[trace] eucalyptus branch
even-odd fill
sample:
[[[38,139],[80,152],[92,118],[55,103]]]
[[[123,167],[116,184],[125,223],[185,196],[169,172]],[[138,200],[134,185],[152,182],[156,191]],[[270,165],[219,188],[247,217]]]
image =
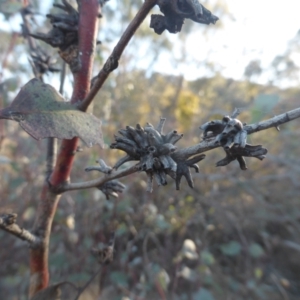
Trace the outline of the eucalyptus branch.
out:
[[[177,176],[174,176],[171,171],[172,169],[170,164],[170,171],[167,172],[172,178],[176,179],[176,187],[178,190],[181,176],[185,176],[191,188],[193,185],[191,176],[187,176],[186,170],[189,167],[195,168],[196,172],[198,172],[197,162],[203,159],[205,155],[196,155],[222,146],[221,145],[217,136],[209,139],[206,139],[196,145],[174,151],[171,155],[172,159],[177,162],[177,172]],[[102,177],[91,181],[76,183],[68,183],[58,188],[57,192],[61,193],[72,190],[78,190],[97,187],[98,188],[106,182],[132,174],[138,171],[144,170],[143,165],[145,165],[145,161],[136,164],[133,166],[120,170],[116,170],[116,166],[120,166],[122,164],[116,164],[115,169],[113,169]],[[286,123],[300,117],[300,108],[295,109],[264,121],[244,126],[244,130],[249,134],[268,129],[272,127],[277,127],[281,124]],[[122,144],[123,141],[130,142],[126,139],[116,137],[119,142],[119,145],[123,145],[127,151],[128,145]],[[122,163],[126,161],[135,160],[139,160],[139,157],[132,157],[131,159],[128,155],[124,158],[130,158],[126,160],[121,159]],[[96,170],[101,171],[102,169],[98,167],[88,167],[86,171]],[[153,173],[149,174],[147,173],[151,178],[148,191],[152,191],[152,179]],[[158,124],[158,129],[162,130],[165,119]],[[127,130],[134,134],[134,129],[127,125]],[[110,148],[118,148],[118,143],[113,143]],[[122,130],[120,132],[124,135],[126,135],[126,131]],[[179,135],[174,131],[170,133],[183,137]],[[149,131],[152,127],[144,127]],[[258,156],[257,158],[261,159],[265,156]],[[166,164],[165,159],[162,163]],[[169,133],[165,137],[169,137]],[[161,160],[164,156],[160,156]],[[224,165],[220,163],[219,166]]]
[[[61,25],[64,29],[52,28],[51,32],[59,32],[59,36],[55,34],[46,35],[51,45],[56,47],[60,47],[60,56],[70,65],[74,80],[74,85],[71,99],[71,103],[75,103],[85,98],[89,91],[90,85],[91,73],[94,55],[93,55],[96,43],[96,37],[98,30],[98,16],[99,4],[98,0],[81,1],[79,13],[64,0],[62,8],[66,13],[52,14],[50,16],[53,25]],[[49,245],[52,224],[56,211],[60,196],[52,192],[51,186],[58,187],[69,178],[74,159],[74,154],[77,148],[78,138],[74,138],[70,140],[63,140],[60,149],[55,166],[51,175],[45,183],[43,187],[32,231],[41,236],[42,242],[42,246],[30,249],[30,279],[29,292],[30,298],[39,291],[47,287],[49,283],[49,269],[48,265]],[[62,23],[63,20],[71,21],[72,26],[71,30],[65,30],[65,26]],[[54,45],[51,38],[60,43]],[[78,25],[78,31],[73,29]],[[63,37],[62,39],[55,39],[58,37]],[[52,186],[47,183],[50,182]]]
[[[40,238],[33,234],[29,231],[20,227],[17,223],[16,225],[17,214],[12,213],[14,214],[4,214],[0,215],[0,228],[9,233],[17,237],[22,240],[27,241],[30,246],[33,247],[39,245],[41,242]]]
[[[286,123],[300,117],[300,107],[295,109],[287,112],[274,117],[267,120],[252,124],[244,126],[244,130],[247,131],[247,135],[257,132],[268,129],[273,127],[277,127],[282,124]],[[205,140],[194,146],[182,149],[177,150],[173,155],[175,157],[190,156],[205,152],[216,148],[220,147],[220,143],[216,143],[216,139],[214,138],[210,140]]]
[[[79,110],[85,111],[88,107],[94,98],[97,93],[103,85],[110,73],[118,67],[118,62],[124,50],[138,28],[146,17],[150,11],[156,4],[158,0],[145,0],[145,1],[140,9],[128,26],[115,47],[97,76],[93,80],[91,89],[89,93],[86,97],[78,106]]]
[[[73,183],[67,183],[60,187],[60,188],[56,191],[60,193],[73,190],[79,190],[98,187],[111,180],[127,176],[128,175],[132,174],[138,171],[140,171],[140,164],[138,163],[133,166],[120,170],[114,170],[110,173],[104,176],[97,179],[85,182]]]
[[[287,112],[274,117],[264,121],[257,123],[245,126],[245,130],[246,130],[248,134],[252,134],[252,133],[268,129],[272,127],[277,127],[282,124],[289,122],[300,117],[300,107],[295,109]]]

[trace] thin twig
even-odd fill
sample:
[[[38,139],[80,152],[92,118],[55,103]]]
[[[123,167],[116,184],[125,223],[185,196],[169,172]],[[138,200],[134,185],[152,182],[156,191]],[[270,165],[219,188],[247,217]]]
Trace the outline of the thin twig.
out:
[[[139,171],[139,164],[120,170],[116,171],[113,171],[109,174],[97,179],[85,182],[73,183],[69,183],[62,186],[58,188],[57,192],[61,193],[64,192],[72,190],[80,190],[84,189],[97,187],[107,182],[108,181],[126,176],[134,173],[138,171]]]
[[[54,167],[56,163],[57,149],[57,139],[51,137],[47,139],[47,144],[46,163],[46,178],[49,178],[53,171]]]
[[[161,254],[163,253],[163,249],[155,234],[152,232],[148,232],[148,233],[145,238],[143,244],[143,250],[144,264],[146,265],[150,263],[148,256],[147,251],[148,240],[151,239],[155,244]]]
[[[283,298],[283,300],[288,300],[290,299],[288,294],[282,286],[279,279],[277,277],[274,273],[272,275],[271,273],[271,278],[274,283],[278,289]]]
[[[144,265],[147,266],[150,262],[148,257],[147,248],[148,241],[150,237],[150,236],[151,235],[147,234],[143,242],[143,247],[142,245],[143,251],[143,257]]]
[[[64,86],[66,74],[66,64],[64,60],[62,63],[62,69],[60,75],[60,85],[59,92],[62,96],[64,91]]]
[[[85,111],[88,107],[94,98],[97,93],[103,85],[106,80],[111,72],[118,67],[118,62],[124,50],[136,31],[148,14],[151,9],[156,5],[157,0],[145,0],[142,6],[136,15],[130,23],[123,34],[99,73],[94,81],[90,91],[86,98],[81,102],[78,106],[80,110]]]
[[[34,38],[29,35],[31,31],[30,29],[30,25],[26,16],[26,8],[28,4],[25,6],[24,4],[24,8],[21,10],[21,14],[24,28],[23,30],[24,30],[25,37],[28,43],[30,50],[33,51],[37,48],[36,42]]]
[[[47,139],[47,144],[46,163],[46,178],[49,178],[53,171],[56,161],[57,156],[58,144],[57,139],[52,137]],[[59,93],[63,95],[66,72],[66,64],[63,60],[62,64],[62,68],[60,76],[60,84]]]
[[[148,240],[151,239],[155,244],[158,249],[159,249],[161,255],[162,251],[162,247],[156,236],[153,232],[149,232],[146,236],[143,243],[143,254],[144,266],[146,266],[146,271],[150,262],[147,251]],[[158,279],[154,279],[154,284],[159,295],[162,300],[166,300],[165,292],[164,291]]]
[[[0,215],[0,228],[13,235],[21,239],[22,240],[27,241],[31,247],[35,246],[40,245],[41,241],[40,238],[33,234],[29,231],[20,227],[17,223],[16,225],[17,214],[4,214]]]
[[[79,291],[75,299],[73,300],[78,300],[80,296],[84,291],[90,284],[100,272],[101,270],[101,266],[90,278],[85,284],[83,287],[79,288]]]
[[[294,250],[300,252],[300,245],[295,242],[287,240],[283,240],[281,241],[284,246],[286,247]]]

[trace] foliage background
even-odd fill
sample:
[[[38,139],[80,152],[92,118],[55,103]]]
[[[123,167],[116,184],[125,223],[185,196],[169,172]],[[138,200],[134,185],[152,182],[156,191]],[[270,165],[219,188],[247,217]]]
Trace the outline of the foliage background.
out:
[[[63,194],[53,226],[50,249],[51,283],[67,280],[82,286],[99,267],[90,253],[91,248],[107,238],[111,229],[116,228],[115,258],[113,263],[102,268],[99,275],[81,299],[140,299],[193,299],[197,300],[228,299],[300,299],[300,260],[299,149],[299,119],[282,126],[279,131],[272,129],[252,135],[249,139],[252,144],[262,144],[270,151],[263,162],[247,159],[248,171],[241,171],[235,163],[217,169],[214,163],[224,157],[223,150],[217,149],[209,152],[206,159],[200,163],[200,174],[194,174],[195,187],[192,191],[184,182],[179,192],[172,181],[165,187],[157,187],[152,194],[145,193],[146,181],[144,174],[133,174],[121,180],[128,188],[118,199],[106,200],[104,195],[96,189]],[[174,41],[168,34],[156,37],[144,23],[121,61],[119,69],[112,75],[96,98],[92,109],[94,114],[102,119],[106,148],[85,148],[78,154],[72,174],[72,181],[90,180],[99,174],[83,172],[84,168],[95,164],[95,159],[102,158],[111,166],[123,155],[120,151],[108,149],[115,133],[127,125],[151,123],[156,124],[161,116],[168,118],[165,131],[176,129],[185,136],[177,145],[182,147],[197,143],[201,134],[199,126],[209,120],[221,118],[225,114],[231,113],[235,107],[244,108],[240,118],[243,122],[252,123],[297,107],[300,91],[298,87],[278,88],[278,80],[296,76],[299,68],[291,57],[298,51],[299,35],[289,44],[285,53],[275,58],[271,70],[264,70],[258,61],[250,61],[243,76],[239,81],[223,77],[214,67],[214,63],[204,59],[207,75],[190,82],[183,77],[154,72],[152,66],[164,51],[168,51],[169,59],[179,66],[185,64],[188,58],[184,42],[194,25],[186,24],[185,30],[176,41],[182,55],[178,59],[172,50]],[[17,123],[1,122],[0,177],[1,212],[18,212],[20,226],[31,228],[45,172],[45,141],[34,141],[18,127]],[[0,230],[0,295],[8,299],[26,299],[28,283],[28,251],[22,242]],[[6,106],[24,83],[33,76],[26,58],[26,42],[19,36],[8,56],[6,66],[2,65],[1,82],[1,106]],[[98,48],[95,70],[98,70],[123,29],[138,8],[139,2],[127,0],[122,3],[117,11],[114,6],[106,6],[105,17],[100,35],[102,45]],[[17,17],[18,1],[2,1],[1,11],[8,23]],[[13,34],[9,31],[0,30],[1,40],[0,48],[1,62],[5,57]],[[265,85],[254,83],[257,75],[272,70],[275,80]],[[219,30],[218,26],[212,29],[201,28],[201,33],[209,38],[215,30]],[[60,81],[56,75],[48,75],[46,80],[57,86]],[[219,9],[226,16],[229,9],[218,1]],[[48,25],[40,18],[37,28],[42,31]],[[71,81],[69,76],[64,96],[70,95]],[[7,11],[3,3],[10,4],[13,9]],[[145,59],[138,63],[146,48]],[[35,9],[42,10],[36,0]]]

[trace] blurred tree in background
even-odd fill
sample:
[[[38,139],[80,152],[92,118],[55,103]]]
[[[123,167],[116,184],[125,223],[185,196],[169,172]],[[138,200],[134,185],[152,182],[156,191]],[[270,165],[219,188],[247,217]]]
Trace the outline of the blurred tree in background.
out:
[[[79,285],[84,284],[98,268],[89,251],[116,227],[115,259],[110,265],[101,267],[100,274],[79,299],[170,299],[175,300],[300,299],[300,214],[299,191],[300,174],[299,119],[281,126],[279,131],[272,129],[258,133],[250,138],[251,142],[264,145],[270,150],[264,162],[252,160],[247,171],[240,170],[235,162],[225,167],[216,168],[214,162],[224,157],[222,148],[211,151],[200,165],[200,173],[194,175],[195,188],[191,189],[184,185],[177,192],[173,182],[165,187],[155,188],[151,194],[145,192],[146,177],[143,173],[131,175],[121,180],[126,186],[126,191],[116,199],[106,200],[105,195],[97,189],[72,192],[63,195],[53,223],[50,244],[50,263],[51,283],[69,281]],[[175,128],[185,136],[179,143],[181,147],[188,146],[187,141],[198,143],[201,135],[199,126],[208,120],[219,119],[232,112],[235,107],[243,108],[240,119],[248,123],[256,122],[298,107],[300,92],[299,87],[282,89],[274,84],[282,78],[299,79],[299,67],[294,60],[299,51],[299,35],[289,44],[285,54],[275,57],[272,65],[273,81],[266,85],[255,84],[255,77],[264,72],[259,61],[251,61],[245,70],[244,78],[239,81],[223,77],[209,57],[201,57],[202,67],[209,75],[188,82],[183,72],[179,75],[165,74],[155,71],[155,64],[166,58],[178,69],[183,65],[192,63],[184,42],[195,29],[208,40],[224,23],[208,28],[188,21],[181,33],[175,37],[168,33],[158,36],[149,28],[147,20],[140,28],[124,54],[118,68],[110,77],[93,103],[92,112],[103,121],[104,149],[83,147],[83,151],[78,153],[72,174],[73,179],[89,180],[97,174],[83,172],[84,168],[94,164],[99,157],[112,166],[123,155],[121,151],[107,149],[119,129],[134,124],[158,123],[160,117],[167,117],[166,131]],[[44,160],[40,153],[45,152],[45,141],[34,141],[13,122],[1,122],[0,177],[1,213],[18,212],[20,225],[29,229],[33,222],[45,171]],[[28,58],[28,48],[17,24],[21,22],[18,13],[23,3],[8,0],[1,2],[0,57],[2,64],[0,75],[0,107],[8,105],[21,86],[33,76]],[[25,278],[29,277],[27,251],[22,242],[0,230],[0,299],[27,299],[28,282]],[[104,7],[99,36],[101,43],[96,49],[95,70],[99,70],[124,28],[136,13],[142,1],[111,1]],[[45,11],[53,7],[51,2],[32,1],[33,8],[41,14],[36,16],[36,27],[41,31],[46,30]],[[229,10],[224,1],[202,1],[221,19],[229,16]],[[58,89],[60,80],[58,75],[50,74],[44,79]],[[71,76],[67,73],[64,95],[70,98]],[[43,45],[58,61],[58,67],[62,64],[52,48]]]

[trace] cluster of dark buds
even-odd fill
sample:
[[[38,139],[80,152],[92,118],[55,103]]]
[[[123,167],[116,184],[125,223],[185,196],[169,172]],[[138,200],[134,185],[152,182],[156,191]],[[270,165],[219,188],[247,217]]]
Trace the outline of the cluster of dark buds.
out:
[[[105,195],[107,200],[109,200],[109,197],[112,196],[116,198],[118,197],[118,193],[122,193],[126,186],[117,180],[110,180],[99,186],[97,188],[102,191]],[[99,166],[88,167],[84,170],[88,172],[91,171],[96,171],[94,170],[101,172],[105,174],[110,174],[112,170],[112,168],[106,165],[104,161],[100,159],[97,161],[99,164]]]
[[[22,30],[22,35],[26,40],[27,38],[29,43],[30,49],[30,60],[29,60],[36,78],[42,79],[43,75],[50,72],[57,72],[61,70],[53,66],[56,64],[56,60],[50,55],[45,51],[39,47],[33,42],[31,41],[30,32],[30,26],[32,22],[35,22],[35,13],[30,5],[25,7],[21,10],[21,14],[23,19]]]
[[[176,155],[177,146],[173,146],[182,138],[183,134],[178,134],[176,130],[171,131],[167,134],[163,134],[163,127],[166,119],[161,118],[159,125],[155,128],[149,122],[144,128],[138,123],[135,128],[128,126],[124,129],[119,130],[120,136],[115,136],[115,142],[111,144],[110,148],[122,150],[128,154],[119,160],[114,167],[116,169],[126,162],[136,160],[140,161],[139,166],[140,171],[145,171],[148,179],[148,184],[147,191],[151,192],[153,189],[153,179],[154,177],[158,185],[167,185],[167,174],[176,181],[176,188],[179,189],[180,182],[182,175],[186,178],[190,187],[193,187],[193,183],[189,168],[194,168],[198,173],[199,169],[196,163],[203,159],[205,155],[199,155],[189,159],[189,157],[182,155]]]
[[[196,0],[158,0],[158,5],[161,12],[165,15],[151,15],[151,19],[150,28],[154,29],[155,33],[160,34],[165,30],[167,30],[171,33],[175,33],[180,32],[185,19],[190,19],[198,23],[207,24],[215,24],[219,17],[214,16],[212,13]]]
[[[79,14],[77,10],[65,0],[61,0],[63,4],[54,4],[54,6],[62,10],[63,13],[52,14],[48,14],[47,17],[52,25],[52,29],[46,34],[42,33],[29,34],[34,38],[39,39],[47,43],[53,47],[58,47],[60,50],[60,54],[63,59],[69,64],[71,69],[75,72],[78,67],[75,62],[78,56],[78,30]]]
[[[226,157],[217,163],[216,166],[224,166],[235,160],[237,160],[242,170],[246,170],[247,166],[244,157],[255,157],[258,159],[263,160],[268,150],[260,145],[254,145],[247,144],[247,132],[244,128],[245,123],[244,125],[240,120],[236,119],[236,115],[240,112],[234,112],[232,116],[224,116],[222,120],[214,120],[206,123],[199,127],[204,131],[203,136],[204,140],[215,138],[215,143],[222,146],[226,153]]]
[[[52,14],[46,14],[47,18],[49,18],[53,28],[46,34],[41,33],[31,34],[34,38],[42,40],[49,44],[53,47],[57,47],[63,51],[70,46],[78,43],[78,25],[79,15],[77,10],[65,0],[62,0],[63,4],[54,4],[54,6],[64,11],[64,13]]]
[[[57,63],[56,59],[53,59],[51,55],[47,54],[42,48],[38,47],[34,48],[36,49],[30,51],[30,62],[36,78],[42,78],[43,75],[50,72],[59,72],[60,70],[59,68],[55,67],[56,61]]]

